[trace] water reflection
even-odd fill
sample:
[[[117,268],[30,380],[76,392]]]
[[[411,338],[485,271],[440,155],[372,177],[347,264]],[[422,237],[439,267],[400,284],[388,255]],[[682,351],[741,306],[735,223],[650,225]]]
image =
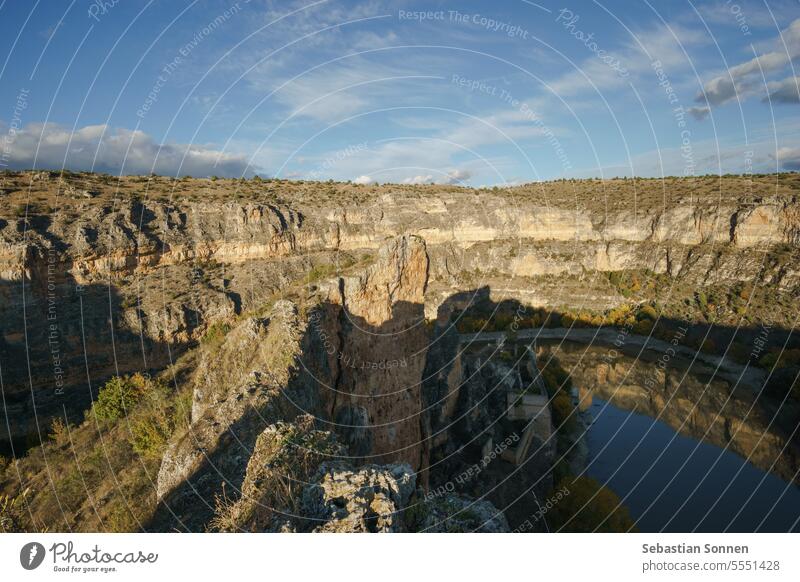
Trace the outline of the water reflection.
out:
[[[592,420],[587,434],[590,453],[586,473],[606,484],[622,498],[643,531],[797,531],[800,517],[800,493],[796,485],[798,473],[797,444],[790,439],[791,427],[781,426],[778,405],[765,399],[750,376],[747,382],[736,380],[736,374],[722,373],[714,365],[676,356],[663,369],[655,365],[657,355],[646,351],[633,357],[616,351],[610,358],[608,348],[601,345],[581,345],[575,342],[553,341],[539,344],[543,357],[553,354],[572,375],[582,408]]]
[[[679,434],[665,423],[635,412],[623,410],[599,398],[594,398],[590,409],[593,421],[588,431],[590,457],[587,469],[588,475],[606,484],[624,500],[641,531],[708,532],[797,531],[800,514],[800,493],[796,486],[747,462],[740,456],[716,445]]]

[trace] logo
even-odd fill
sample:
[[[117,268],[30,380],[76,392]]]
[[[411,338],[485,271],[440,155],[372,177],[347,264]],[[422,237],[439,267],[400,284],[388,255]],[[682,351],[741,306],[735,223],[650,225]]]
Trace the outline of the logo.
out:
[[[45,557],[45,549],[43,545],[37,542],[30,542],[23,546],[20,552],[20,562],[23,568],[27,570],[33,570],[40,566]]]

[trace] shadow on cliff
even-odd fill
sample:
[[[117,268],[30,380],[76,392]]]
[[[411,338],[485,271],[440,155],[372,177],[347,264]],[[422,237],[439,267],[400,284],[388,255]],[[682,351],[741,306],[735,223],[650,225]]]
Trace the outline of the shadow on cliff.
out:
[[[454,294],[440,305],[436,325],[425,326],[423,304],[399,303],[394,305],[389,320],[374,326],[337,305],[324,304],[319,308],[329,334],[325,337],[310,324],[303,339],[303,363],[279,398],[260,408],[250,408],[221,433],[214,448],[205,452],[204,464],[162,500],[147,530],[203,530],[213,515],[215,498],[222,495],[237,497],[255,440],[267,425],[307,412],[317,416],[320,428],[336,431],[355,464],[406,461],[420,470],[420,483],[440,483],[480,454],[470,423],[461,421],[450,428],[442,414],[448,389],[447,382],[461,339],[458,328],[466,317],[474,321],[485,320],[486,328],[507,329],[518,313],[523,319],[535,314],[543,327],[561,327],[565,314],[532,308],[512,299],[493,303],[488,286]],[[3,415],[7,423],[0,436],[0,453],[19,455],[45,438],[55,417],[78,423],[107,378],[112,375],[161,369],[187,345],[168,345],[141,337],[124,324],[125,303],[114,286],[98,284],[79,286],[60,264],[49,274],[47,256],[40,258],[29,282],[0,282],[3,328],[0,334],[0,367],[3,383]],[[764,335],[764,329],[692,325],[686,335],[686,343],[695,344],[707,335],[723,348],[733,342],[751,346]],[[782,398],[797,384],[797,367],[776,369],[756,403],[767,415],[774,415]],[[781,407],[776,431],[791,439],[798,422],[797,404],[790,395],[793,405]],[[766,347],[798,347],[798,337],[789,330],[773,327],[765,337]],[[660,319],[660,336],[665,336],[685,325],[679,320]],[[469,412],[475,401],[460,394],[459,410]],[[645,360],[649,354],[632,347],[628,355]],[[452,431],[447,439],[435,439],[444,431]],[[57,392],[57,382],[63,382],[63,393]],[[384,425],[379,433],[374,425]]]
[[[391,317],[376,326],[338,304],[323,302],[315,308],[301,339],[302,355],[293,367],[288,383],[283,386],[271,385],[271,370],[253,370],[260,384],[247,386],[244,392],[237,386],[227,386],[227,398],[248,399],[243,413],[223,429],[212,411],[206,411],[173,446],[185,452],[202,449],[202,457],[189,473],[160,500],[152,518],[144,527],[149,531],[205,531],[214,515],[216,503],[229,504],[239,498],[247,467],[258,437],[267,427],[281,421],[290,422],[300,414],[313,414],[318,429],[334,432],[347,451],[346,455],[335,459],[355,465],[405,462],[417,470],[427,464],[423,424],[419,413],[422,407],[420,379],[425,360],[428,333],[422,304],[398,302],[391,306]],[[272,391],[268,399],[260,399],[253,395]],[[205,448],[210,433],[214,444]],[[220,401],[211,406],[225,407]]]
[[[140,372],[154,372],[165,367],[185,346],[168,345],[150,339],[131,330],[125,322],[124,303],[115,286],[102,284],[79,285],[62,263],[46,255],[35,261],[31,278],[23,282],[0,281],[0,371],[2,375],[2,406],[3,427],[0,431],[0,454],[18,457],[47,437],[54,419],[59,418],[65,422],[79,423],[106,380],[113,375]]]
[[[537,345],[544,350],[544,362],[553,355],[548,346],[574,353],[578,363],[588,348],[599,347],[608,353],[608,363],[621,357],[652,373],[663,364],[677,376],[677,383],[657,382],[651,387],[642,387],[639,412],[654,411],[653,401],[665,402],[677,411],[680,401],[693,403],[699,411],[713,418],[724,413],[719,407],[734,391],[739,399],[754,409],[748,418],[759,422],[787,445],[779,462],[778,472],[790,481],[796,479],[796,472],[800,466],[800,437],[796,429],[800,422],[800,362],[791,360],[777,367],[757,368],[758,360],[773,350],[797,350],[800,346],[798,331],[777,327],[735,327],[693,323],[662,317],[644,322],[638,316],[634,325],[598,326],[574,321],[571,314],[527,306],[515,300],[492,301],[490,288],[482,288],[456,294],[443,303],[439,311],[441,340],[433,343],[428,355],[429,361],[449,363],[459,335],[466,346],[475,337],[494,339],[500,330],[507,340],[530,344],[538,335]],[[743,418],[723,418],[726,427],[724,431],[708,433],[707,427],[684,422],[682,415],[666,415],[665,422],[697,438],[705,438],[722,447],[728,445],[730,425],[737,425]],[[432,419],[447,392],[448,367],[425,375],[428,381],[423,392],[433,412]],[[608,379],[606,388],[597,394],[602,398],[609,398],[620,385]],[[714,386],[694,393],[680,380],[684,372],[694,386]],[[614,401],[619,407],[631,410],[634,402]],[[439,454],[432,454],[432,462],[437,456],[445,457],[451,452],[446,450]],[[691,359],[694,353],[702,354],[695,360]],[[717,357],[723,362],[717,370]],[[672,347],[679,351],[667,352]]]
[[[443,483],[463,467],[480,459],[479,432],[490,430],[496,419],[477,424],[468,418],[479,416],[477,406],[500,410],[504,405],[504,394],[459,395],[456,410],[457,423],[443,411],[450,388],[447,382],[465,338],[465,322],[484,324],[484,329],[511,329],[516,317],[519,327],[532,323],[545,328],[561,328],[566,314],[532,308],[512,299],[493,303],[490,288],[484,287],[454,294],[440,305],[435,326],[425,325],[423,304],[398,303],[393,306],[391,319],[374,326],[339,305],[324,303],[317,310],[319,324],[309,323],[302,339],[302,365],[296,368],[289,382],[273,399],[250,407],[217,436],[214,446],[204,451],[201,464],[161,500],[147,529],[153,531],[204,531],[213,516],[217,500],[229,503],[238,498],[256,439],[266,427],[278,421],[289,421],[302,412],[315,415],[319,429],[333,430],[348,449],[348,461],[354,464],[406,461],[419,471],[418,483],[425,487]],[[686,343],[698,343],[710,336],[722,347],[731,342],[750,343],[762,336],[761,328],[732,329],[718,326],[692,325],[685,333]],[[797,370],[788,369],[773,377],[755,401],[769,415],[797,379]],[[789,330],[772,328],[766,341],[769,346],[798,346],[798,338]],[[788,440],[797,421],[797,405],[784,408],[779,428]],[[658,357],[632,344],[620,349],[628,356],[652,364]],[[661,318],[656,327],[662,338],[686,326],[685,322]],[[425,333],[423,347],[403,336],[415,331]],[[373,357],[382,353],[381,361]]]

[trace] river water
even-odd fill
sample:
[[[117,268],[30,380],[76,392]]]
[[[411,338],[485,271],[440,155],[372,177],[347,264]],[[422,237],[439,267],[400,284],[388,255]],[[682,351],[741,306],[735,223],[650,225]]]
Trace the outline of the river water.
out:
[[[741,456],[725,448],[680,434],[664,422],[643,414],[622,409],[594,395],[587,412],[592,418],[587,434],[589,451],[586,473],[614,491],[628,508],[640,531],[699,532],[785,532],[800,530],[800,491],[797,486],[752,465]]]

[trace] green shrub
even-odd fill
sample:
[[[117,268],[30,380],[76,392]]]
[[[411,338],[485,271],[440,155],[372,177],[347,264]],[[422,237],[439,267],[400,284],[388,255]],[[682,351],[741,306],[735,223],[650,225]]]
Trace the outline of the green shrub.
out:
[[[639,335],[649,335],[652,330],[654,326],[654,321],[649,319],[642,319],[635,323],[632,329],[633,333]]]
[[[541,373],[549,394],[552,396],[561,391],[569,391],[572,387],[572,381],[568,372],[562,368],[559,362],[555,358],[551,357],[545,364],[540,366]]]
[[[136,531],[140,529],[140,524],[136,516],[131,512],[132,508],[124,499],[120,502],[115,502],[111,507],[107,518],[104,523],[106,532],[117,533],[122,533]]]
[[[127,415],[145,395],[151,395],[158,390],[163,389],[162,385],[141,374],[135,374],[131,376],[115,376],[108,381],[97,396],[96,400],[91,408],[100,420],[115,420]]]
[[[780,369],[792,366],[796,366],[800,365],[800,348],[782,350],[778,348],[771,348],[769,352],[763,356],[758,361],[758,365],[765,369]]]
[[[77,511],[80,507],[87,499],[87,488],[84,482],[81,474],[76,466],[72,466],[65,475],[57,477],[53,482],[59,502],[70,511]]]
[[[577,419],[571,397],[567,393],[560,391],[555,395],[551,401],[551,407],[554,425],[560,430],[564,430],[569,433],[576,428]]]
[[[649,305],[643,305],[638,311],[636,315],[636,319],[640,321],[645,320],[656,321],[658,318],[658,314],[656,310],[653,306]]]
[[[337,266],[332,264],[319,264],[314,266],[309,270],[307,278],[308,282],[314,282],[331,277],[337,273]]]
[[[21,494],[14,497],[5,494],[0,496],[0,532],[5,533],[20,533],[26,531],[25,522],[24,498],[27,493],[27,490]]]
[[[556,486],[554,491],[567,491],[567,495],[563,496],[547,515],[548,522],[551,529],[567,532],[622,532],[635,531],[635,524],[630,515],[628,509],[620,504],[620,498],[610,490],[589,477],[578,477],[566,476]]]
[[[53,419],[51,425],[51,429],[48,438],[58,446],[66,445],[69,441],[69,432],[72,427],[67,425],[59,416]]]
[[[96,416],[103,420],[115,420],[127,415],[139,401],[147,390],[150,382],[140,374],[122,377],[115,376],[110,379],[100,391],[97,399],[93,405],[93,410]]]
[[[133,450],[140,455],[146,457],[157,458],[161,457],[174,428],[164,414],[158,414],[153,417],[145,417],[140,419],[133,423],[131,430],[132,434],[131,443]]]
[[[209,326],[207,330],[201,339],[201,343],[208,345],[218,345],[230,331],[232,327],[227,323],[218,322]]]
[[[708,299],[705,293],[701,291],[695,292],[695,298],[697,303],[701,310],[704,314],[708,309]]]
[[[145,458],[154,459],[160,459],[170,438],[177,428],[188,426],[190,417],[191,403],[191,391],[176,396],[171,394],[166,385],[160,382],[154,382],[146,393],[146,396],[138,406],[134,415],[131,420],[129,441],[134,452]]]

